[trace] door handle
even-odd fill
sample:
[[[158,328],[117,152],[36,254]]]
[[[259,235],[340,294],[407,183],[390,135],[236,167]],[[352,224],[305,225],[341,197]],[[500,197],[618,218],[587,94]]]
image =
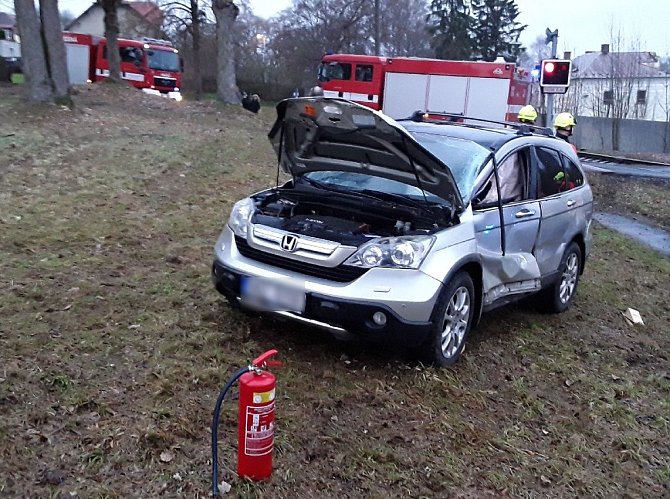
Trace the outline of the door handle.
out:
[[[572,207],[575,203],[575,201],[571,199],[567,201],[567,207]]]
[[[523,209],[515,214],[515,217],[518,218],[522,218],[532,216],[536,213],[532,210],[528,209]]]

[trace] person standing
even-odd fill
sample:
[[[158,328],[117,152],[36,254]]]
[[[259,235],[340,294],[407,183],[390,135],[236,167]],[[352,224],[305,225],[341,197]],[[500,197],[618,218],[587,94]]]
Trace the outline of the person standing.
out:
[[[535,109],[532,105],[527,105],[522,107],[519,111],[518,116],[518,121],[521,123],[531,125],[535,125],[538,115],[537,111]]]
[[[569,139],[573,132],[573,127],[577,125],[573,115],[571,113],[563,112],[556,115],[553,125],[555,129],[555,135],[569,143],[571,143]]]

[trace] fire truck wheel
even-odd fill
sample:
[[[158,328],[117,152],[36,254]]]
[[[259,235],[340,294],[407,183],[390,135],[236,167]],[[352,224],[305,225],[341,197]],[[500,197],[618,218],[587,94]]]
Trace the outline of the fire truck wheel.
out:
[[[472,326],[475,313],[475,298],[474,285],[471,277],[466,272],[461,272],[454,277],[443,289],[433,311],[432,322],[432,333],[424,346],[423,353],[427,360],[439,366],[447,367],[453,364],[459,359]]]

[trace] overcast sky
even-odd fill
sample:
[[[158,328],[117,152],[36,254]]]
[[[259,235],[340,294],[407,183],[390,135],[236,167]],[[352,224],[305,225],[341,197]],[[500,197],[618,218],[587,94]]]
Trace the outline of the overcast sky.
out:
[[[582,54],[588,50],[599,50],[601,45],[609,41],[610,25],[621,26],[628,40],[640,40],[640,46],[642,50],[654,51],[660,55],[670,54],[670,0],[516,0],[521,13],[518,20],[528,26],[521,36],[522,43],[527,47],[540,35],[544,35],[545,28],[559,29],[559,56],[565,50],[571,51],[574,56]],[[291,0],[250,0],[250,4],[255,14],[264,17],[270,17],[291,4]],[[60,0],[59,4],[62,10],[68,10],[77,16],[92,4],[92,0]]]

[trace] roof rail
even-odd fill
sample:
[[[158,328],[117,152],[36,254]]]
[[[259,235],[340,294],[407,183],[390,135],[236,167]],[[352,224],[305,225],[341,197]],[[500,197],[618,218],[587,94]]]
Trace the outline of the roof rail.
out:
[[[522,135],[533,133],[548,136],[555,136],[551,128],[527,124],[518,122],[500,121],[466,116],[460,113],[449,113],[417,110],[408,118],[402,119],[398,121],[409,120],[419,122],[448,123],[449,124],[461,124],[465,120],[477,121],[477,122],[501,125],[509,128],[513,128],[517,130],[517,134]]]
[[[160,45],[172,47],[174,46],[172,42],[168,40],[165,40],[148,37],[143,37],[141,41],[158,45]]]

